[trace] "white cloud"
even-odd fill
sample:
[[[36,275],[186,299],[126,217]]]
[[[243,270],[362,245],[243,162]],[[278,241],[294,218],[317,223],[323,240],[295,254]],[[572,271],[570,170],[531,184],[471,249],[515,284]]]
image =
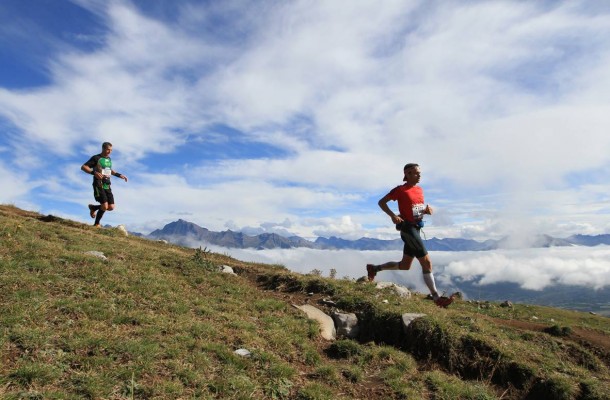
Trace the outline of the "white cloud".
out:
[[[517,251],[503,251],[472,253],[462,256],[460,261],[450,261],[442,272],[446,278],[456,278],[460,281],[473,281],[481,285],[485,285],[502,282],[511,282],[517,284],[524,289],[539,290],[558,284],[584,286],[599,289],[610,285],[610,249],[606,246],[587,247],[540,249],[524,249]]]
[[[505,282],[517,283],[523,289],[540,290],[558,285],[572,285],[600,289],[610,285],[610,246],[599,246],[595,247],[583,247],[472,252],[430,252],[433,264],[438,288],[442,291],[453,287],[460,282],[471,281],[483,285]],[[354,279],[364,276],[366,263],[380,264],[390,261],[398,261],[401,256],[400,251],[370,251],[291,249],[258,250],[250,249],[228,249],[207,245],[214,251],[232,256],[240,260],[282,265],[294,272],[308,273],[315,269],[322,271],[324,276],[329,276],[330,270],[335,268],[338,278],[347,277]],[[415,261],[410,271],[384,271],[378,274],[376,280],[393,282],[413,288],[419,292],[427,293],[419,264]],[[193,247],[198,247],[201,243],[193,243]]]
[[[610,285],[610,246],[599,246],[595,247],[585,247],[515,250],[507,250],[472,252],[430,252],[433,263],[438,290],[445,291],[465,281],[474,282],[482,286],[491,284],[509,282],[514,283],[525,289],[538,291],[558,285],[569,285],[587,287],[593,289],[601,289]],[[400,251],[315,250],[302,248],[262,250],[246,249],[229,249],[193,242],[192,247],[204,245],[216,252],[229,255],[239,260],[281,265],[292,271],[306,274],[315,269],[320,270],[324,276],[329,276],[331,268],[337,271],[337,278],[357,279],[366,275],[366,264],[380,264],[390,261],[398,261],[401,256]],[[394,282],[413,289],[421,293],[428,293],[419,264],[415,261],[410,271],[383,271],[378,274],[376,280]]]
[[[348,5],[322,1],[202,4],[176,5],[172,18],[140,10],[128,1],[76,1],[99,16],[107,30],[94,50],[83,51],[57,45],[47,63],[51,85],[25,91],[0,89],[0,114],[15,125],[21,137],[10,141],[19,175],[32,187],[29,170],[50,153],[71,164],[74,151],[96,151],[106,139],[122,150],[122,172],[137,179],[120,189],[119,206],[112,216],[143,227],[172,220],[179,215],[214,230],[226,226],[282,230],[267,224],[290,219],[293,232],[305,236],[328,232],[350,238],[392,234],[387,220],[374,202],[400,181],[402,165],[409,160],[422,163],[427,200],[439,210],[428,229],[430,235],[496,238],[511,232],[535,231],[564,236],[574,233],[602,233],[610,227],[606,181],[610,172],[607,96],[610,80],[610,14],[605,10],[590,10],[587,3],[556,4],[496,2],[457,2],[441,6],[429,2],[385,1],[382,7],[371,1],[353,1]],[[209,139],[219,143],[215,123],[239,130],[250,140],[276,146],[281,157],[263,159],[252,154],[219,154],[218,161],[176,158],[172,165],[154,165],[154,154],[175,152],[178,146]],[[597,179],[577,181],[571,175],[590,171]],[[27,188],[19,195],[30,202],[37,202]],[[370,210],[362,211],[362,202],[371,197]],[[227,134],[226,150],[233,144]],[[59,180],[71,175],[60,171]]]
[[[0,190],[0,204],[13,204],[17,205],[22,204],[28,204],[30,203],[25,201],[29,192],[34,189],[35,185],[27,180],[27,178],[25,174],[12,168],[1,160],[0,161],[0,182],[0,186],[3,190]]]

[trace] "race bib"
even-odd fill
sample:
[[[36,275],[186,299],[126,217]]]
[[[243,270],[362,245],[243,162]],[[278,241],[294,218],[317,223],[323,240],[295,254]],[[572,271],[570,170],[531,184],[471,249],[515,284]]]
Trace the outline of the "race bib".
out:
[[[413,216],[416,221],[422,219],[426,208],[425,204],[414,204],[412,207]]]
[[[110,177],[111,175],[111,168],[103,168],[101,172],[105,177]]]

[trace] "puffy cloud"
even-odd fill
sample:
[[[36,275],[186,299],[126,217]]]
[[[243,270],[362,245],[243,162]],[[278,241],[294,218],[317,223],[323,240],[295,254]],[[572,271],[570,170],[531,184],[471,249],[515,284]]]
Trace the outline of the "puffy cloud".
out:
[[[518,284],[522,289],[539,290],[551,288],[556,285],[572,285],[599,289],[610,286],[610,247],[606,246],[588,247],[488,251],[480,252],[431,252],[437,284],[440,290],[466,281],[484,285],[506,282]],[[367,263],[380,264],[389,261],[398,261],[401,256],[400,251],[363,251],[341,250],[283,249],[261,250],[212,248],[216,251],[229,254],[241,260],[283,265],[294,272],[307,273],[315,269],[322,271],[327,277],[331,269],[337,270],[337,277],[347,277],[356,279],[365,275],[365,267]],[[378,274],[378,280],[395,282],[412,288],[423,293],[428,292],[421,276],[421,270],[416,260],[410,271],[386,271]],[[200,243],[193,243],[193,247],[198,247]]]
[[[472,281],[482,285],[504,282],[511,282],[517,284],[524,289],[539,290],[558,284],[585,286],[599,289],[610,285],[610,248],[603,246],[592,248],[585,248],[581,247],[573,248],[533,249],[514,251],[504,251],[477,253],[472,253],[462,260],[449,262],[443,273],[446,278],[452,278],[458,281]]]
[[[428,2],[386,1],[383,8],[368,1],[354,1],[348,6],[321,1],[269,2],[167,3],[165,7],[144,10],[128,1],[79,0],[75,3],[97,16],[101,26],[95,46],[81,48],[57,38],[43,60],[49,84],[24,90],[0,88],[0,115],[15,128],[7,144],[14,152],[15,173],[25,180],[19,197],[42,208],[46,207],[30,189],[36,184],[27,171],[51,154],[61,164],[74,163],[74,153],[95,153],[102,141],[112,141],[121,152],[122,172],[138,178],[122,188],[117,216],[145,228],[181,216],[215,230],[232,221],[234,226],[280,232],[282,228],[263,225],[288,219],[294,223],[288,230],[303,236],[327,233],[351,238],[391,234],[375,202],[401,179],[401,166],[409,160],[422,163],[427,199],[438,211],[427,231],[434,236],[497,237],[525,230],[563,236],[580,231],[599,234],[610,228],[610,211],[605,205],[610,168],[607,97],[610,80],[609,11],[603,7],[577,1],[569,4],[492,2],[488,3],[456,2],[441,6]],[[272,146],[276,151],[266,155],[234,150],[237,138],[247,144]],[[213,159],[186,151],[198,142],[218,146]],[[240,135],[218,131],[218,125],[237,131]],[[71,178],[60,168],[58,180]],[[308,217],[317,222],[308,225],[302,221]]]

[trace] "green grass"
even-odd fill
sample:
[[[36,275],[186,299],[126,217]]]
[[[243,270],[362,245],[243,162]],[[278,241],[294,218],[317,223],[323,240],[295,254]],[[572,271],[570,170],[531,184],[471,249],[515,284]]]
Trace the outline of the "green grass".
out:
[[[610,399],[608,355],[570,338],[576,331],[584,329],[610,337],[608,318],[550,308],[518,305],[511,309],[496,307],[482,309],[475,304],[459,301],[444,311],[417,294],[408,300],[351,280],[290,273],[284,266],[247,263],[204,249],[190,249],[122,235],[114,229],[97,229],[71,221],[43,216],[8,206],[0,206],[0,399],[333,399],[370,398],[463,399],[522,398],[526,395],[563,399]],[[332,298],[341,310],[358,314],[362,330],[358,340],[342,339],[329,343],[319,337],[317,324],[289,304],[307,299],[313,303],[316,296]],[[515,329],[497,321],[531,321],[535,315],[548,331]],[[429,315],[414,322],[407,332],[402,332],[400,316],[407,311]],[[233,266],[239,276],[218,273],[216,267],[224,264]],[[107,261],[88,255],[88,251],[103,251]],[[234,354],[241,347],[251,351],[249,358]]]

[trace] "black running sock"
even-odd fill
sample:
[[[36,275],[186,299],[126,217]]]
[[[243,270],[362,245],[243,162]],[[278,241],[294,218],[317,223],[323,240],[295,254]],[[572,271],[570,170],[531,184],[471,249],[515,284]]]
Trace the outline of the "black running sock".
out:
[[[96,211],[100,209],[100,205],[90,205],[90,209],[95,210],[96,210]]]
[[[99,209],[99,211],[97,213],[95,221],[95,225],[99,225],[100,223],[100,221],[105,212],[104,210]]]

